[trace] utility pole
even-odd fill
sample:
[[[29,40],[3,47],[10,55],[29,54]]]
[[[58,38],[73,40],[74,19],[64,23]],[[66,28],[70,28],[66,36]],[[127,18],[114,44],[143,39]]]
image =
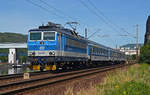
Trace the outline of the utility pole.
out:
[[[116,49],[118,49],[117,43],[116,45]]]
[[[139,59],[138,56],[138,23],[136,26],[136,62],[137,64]]]
[[[85,37],[87,40],[87,28],[85,28]]]

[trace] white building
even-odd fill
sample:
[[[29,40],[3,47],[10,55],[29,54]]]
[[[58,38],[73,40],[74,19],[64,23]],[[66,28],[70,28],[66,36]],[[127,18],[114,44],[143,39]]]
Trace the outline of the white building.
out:
[[[17,63],[17,59],[16,61],[17,57],[17,53],[16,49],[19,48],[27,48],[27,44],[25,43],[3,43],[5,44],[0,44],[0,49],[7,48],[9,49],[8,59],[8,63],[13,64]]]
[[[121,49],[119,50],[125,53],[127,55],[135,55],[136,53],[136,44],[129,44],[122,46],[118,49]],[[138,54],[140,54],[140,49],[142,45],[143,44],[139,44],[139,47]]]
[[[136,50],[134,49],[135,50],[122,48],[119,50],[123,52],[127,55],[135,55],[136,54]],[[140,50],[138,50],[138,54],[140,54]]]
[[[9,49],[8,59],[8,63],[12,63],[10,64],[16,63],[16,49],[15,48],[13,49]]]

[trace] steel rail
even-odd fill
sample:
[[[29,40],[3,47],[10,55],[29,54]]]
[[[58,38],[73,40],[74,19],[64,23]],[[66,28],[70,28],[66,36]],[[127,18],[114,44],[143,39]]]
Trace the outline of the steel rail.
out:
[[[24,73],[18,73],[20,74],[15,74],[1,75],[0,77],[0,81],[3,80],[14,78],[23,77]],[[27,72],[30,73],[31,76],[37,75],[50,73],[50,71],[45,71],[43,72],[38,71],[34,72]]]

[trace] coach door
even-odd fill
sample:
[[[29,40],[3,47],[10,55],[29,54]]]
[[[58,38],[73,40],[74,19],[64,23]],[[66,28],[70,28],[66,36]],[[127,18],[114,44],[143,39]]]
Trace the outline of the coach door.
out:
[[[64,34],[61,34],[61,54],[63,57],[64,53],[63,55],[64,51]]]
[[[58,33],[57,40],[57,44],[58,52],[58,56],[61,56],[61,35],[62,34]]]
[[[58,42],[57,40],[58,46],[57,44],[58,48],[59,52],[58,51],[59,56],[63,56],[64,46],[64,35],[62,34],[58,34]]]

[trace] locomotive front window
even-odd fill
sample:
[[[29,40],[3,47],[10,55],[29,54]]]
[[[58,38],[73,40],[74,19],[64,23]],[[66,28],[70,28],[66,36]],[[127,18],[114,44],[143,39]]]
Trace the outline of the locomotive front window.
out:
[[[41,40],[41,32],[30,32],[30,40]]]
[[[44,32],[44,35],[43,40],[55,40],[55,32]]]

